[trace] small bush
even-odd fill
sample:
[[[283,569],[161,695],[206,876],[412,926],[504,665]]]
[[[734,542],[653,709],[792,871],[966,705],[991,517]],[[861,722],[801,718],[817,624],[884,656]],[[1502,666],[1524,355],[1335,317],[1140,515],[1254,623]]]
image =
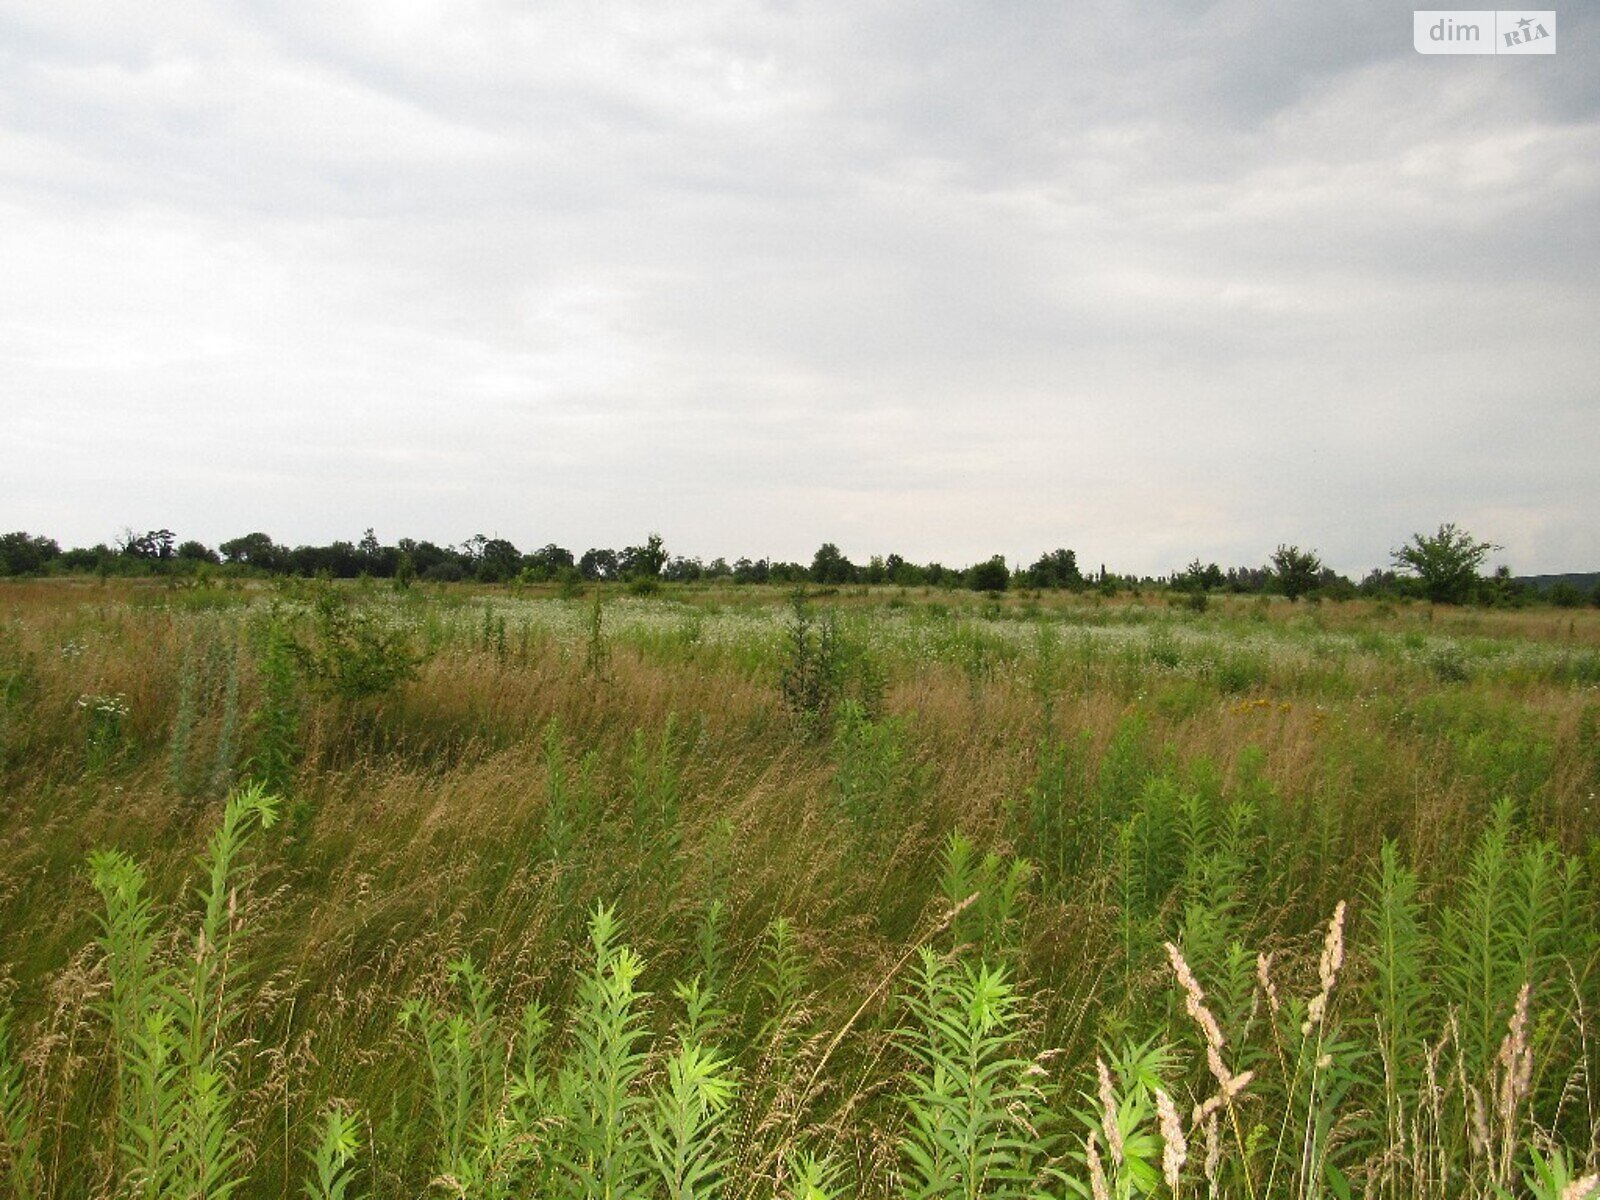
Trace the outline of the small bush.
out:
[[[787,632],[784,663],[780,679],[780,688],[785,707],[815,734],[826,728],[843,693],[843,673],[836,625],[831,615],[818,619],[802,592],[792,596],[792,618]]]

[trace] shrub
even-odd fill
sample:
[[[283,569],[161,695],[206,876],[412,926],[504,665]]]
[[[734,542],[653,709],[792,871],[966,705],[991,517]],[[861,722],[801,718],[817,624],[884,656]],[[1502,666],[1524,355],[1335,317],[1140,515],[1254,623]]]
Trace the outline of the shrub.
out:
[[[1008,588],[1010,581],[1010,572],[1003,556],[996,556],[969,569],[968,576],[968,585],[972,590],[995,593],[1002,592]]]
[[[344,593],[326,584],[315,593],[310,616],[311,634],[307,639],[292,636],[287,646],[312,690],[324,696],[352,703],[387,693],[401,682],[414,678],[427,656],[414,648],[409,630],[391,627],[374,612],[358,609]]]
[[[780,677],[780,688],[785,707],[815,735],[826,727],[842,694],[843,675],[836,624],[831,614],[818,619],[801,591],[791,597],[793,615],[787,631],[785,660]]]

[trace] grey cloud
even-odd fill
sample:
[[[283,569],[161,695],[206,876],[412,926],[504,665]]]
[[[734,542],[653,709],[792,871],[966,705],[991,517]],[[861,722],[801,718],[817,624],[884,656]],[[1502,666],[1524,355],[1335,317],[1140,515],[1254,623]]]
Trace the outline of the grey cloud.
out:
[[[1164,571],[1192,558],[1259,562],[1280,539],[1314,544],[1349,571],[1377,564],[1410,530],[1460,518],[1529,570],[1600,564],[1592,471],[1600,118],[1592,15],[1561,13],[1561,53],[1551,60],[1432,59],[1410,50],[1410,10],[1371,1],[1337,8],[1249,4],[954,5],[418,6],[233,3],[179,16],[157,5],[96,10],[21,0],[0,21],[0,251],[13,268],[0,284],[0,389],[21,433],[0,451],[0,505],[37,529],[87,541],[148,521],[214,541],[259,526],[291,541],[347,536],[367,525],[449,540],[490,526],[518,541],[618,542],[655,526],[684,552],[807,555],[819,540],[959,561],[1067,543],[1116,567]]]

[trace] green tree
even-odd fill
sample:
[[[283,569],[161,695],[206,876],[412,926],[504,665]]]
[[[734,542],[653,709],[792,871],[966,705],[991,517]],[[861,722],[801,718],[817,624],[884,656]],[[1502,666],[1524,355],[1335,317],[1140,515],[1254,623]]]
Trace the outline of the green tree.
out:
[[[975,591],[999,592],[1007,590],[1010,580],[1010,573],[1003,556],[997,555],[991,559],[973,566],[968,573],[968,586]]]
[[[221,560],[217,553],[199,541],[189,540],[177,545],[176,556],[180,561],[213,564],[219,564]]]
[[[616,551],[608,548],[591,548],[583,554],[578,563],[578,568],[583,577],[590,580],[613,580],[619,577],[620,571],[619,557]]]
[[[522,557],[516,546],[507,539],[499,538],[484,538],[478,534],[480,540],[476,540],[475,575],[480,582],[501,583],[513,578],[520,570]]]
[[[853,582],[857,573],[854,564],[832,543],[824,543],[815,554],[810,570],[811,580],[816,583],[838,585]]]
[[[1436,603],[1461,604],[1471,599],[1479,577],[1479,570],[1489,553],[1500,548],[1492,543],[1475,541],[1471,534],[1452,523],[1441,525],[1435,535],[1414,534],[1410,543],[1391,552],[1395,568],[1411,573],[1419,579],[1428,598]]]
[[[1223,588],[1227,580],[1225,575],[1217,563],[1204,564],[1196,557],[1184,571],[1173,576],[1170,585],[1174,591],[1201,593]]]
[[[22,531],[0,535],[0,575],[21,575],[39,572],[49,562],[61,556],[61,549],[54,540],[41,536],[32,536]]]
[[[1271,564],[1283,593],[1289,600],[1294,601],[1317,586],[1322,568],[1321,560],[1314,551],[1303,551],[1297,546],[1288,546],[1280,544],[1271,557]]]
[[[571,551],[550,542],[542,548],[523,556],[521,562],[522,578],[528,582],[548,582],[557,578],[563,570],[572,568],[576,565]]]
[[[661,535],[651,532],[643,546],[630,546],[625,548],[620,557],[619,570],[625,579],[658,578],[668,558]]]
[[[122,553],[129,557],[164,561],[173,558],[176,544],[176,535],[169,529],[159,529],[140,534],[136,534],[129,530],[125,532],[121,545]]]
[[[1086,585],[1076,561],[1075,552],[1069,549],[1059,548],[1041,556],[1028,571],[1029,581],[1033,587],[1080,590]]]
[[[275,544],[266,533],[253,532],[220,544],[218,548],[227,562],[243,564],[271,571],[284,569],[287,565],[289,552],[283,547]]]

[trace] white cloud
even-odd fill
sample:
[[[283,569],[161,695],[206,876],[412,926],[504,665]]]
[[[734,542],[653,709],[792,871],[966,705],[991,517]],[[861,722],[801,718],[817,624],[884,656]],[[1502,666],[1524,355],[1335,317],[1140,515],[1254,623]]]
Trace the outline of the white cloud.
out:
[[[807,557],[818,542],[958,562],[1067,544],[1115,568],[1161,571],[1201,558],[1259,563],[1280,540],[1314,545],[1348,571],[1375,565],[1412,530],[1460,519],[1525,571],[1600,566],[1594,450],[1600,94],[1582,57],[1587,16],[1563,14],[1563,54],[1542,60],[1424,59],[1383,4],[1314,12],[1249,5],[977,8],[903,3],[629,6],[406,3],[91,6],[18,0],[0,20],[0,497],[8,523],[80,543],[158,524],[213,542],[257,527],[294,542],[379,533],[457,540],[481,529],[531,544],[620,544],[656,527],[682,552]]]

